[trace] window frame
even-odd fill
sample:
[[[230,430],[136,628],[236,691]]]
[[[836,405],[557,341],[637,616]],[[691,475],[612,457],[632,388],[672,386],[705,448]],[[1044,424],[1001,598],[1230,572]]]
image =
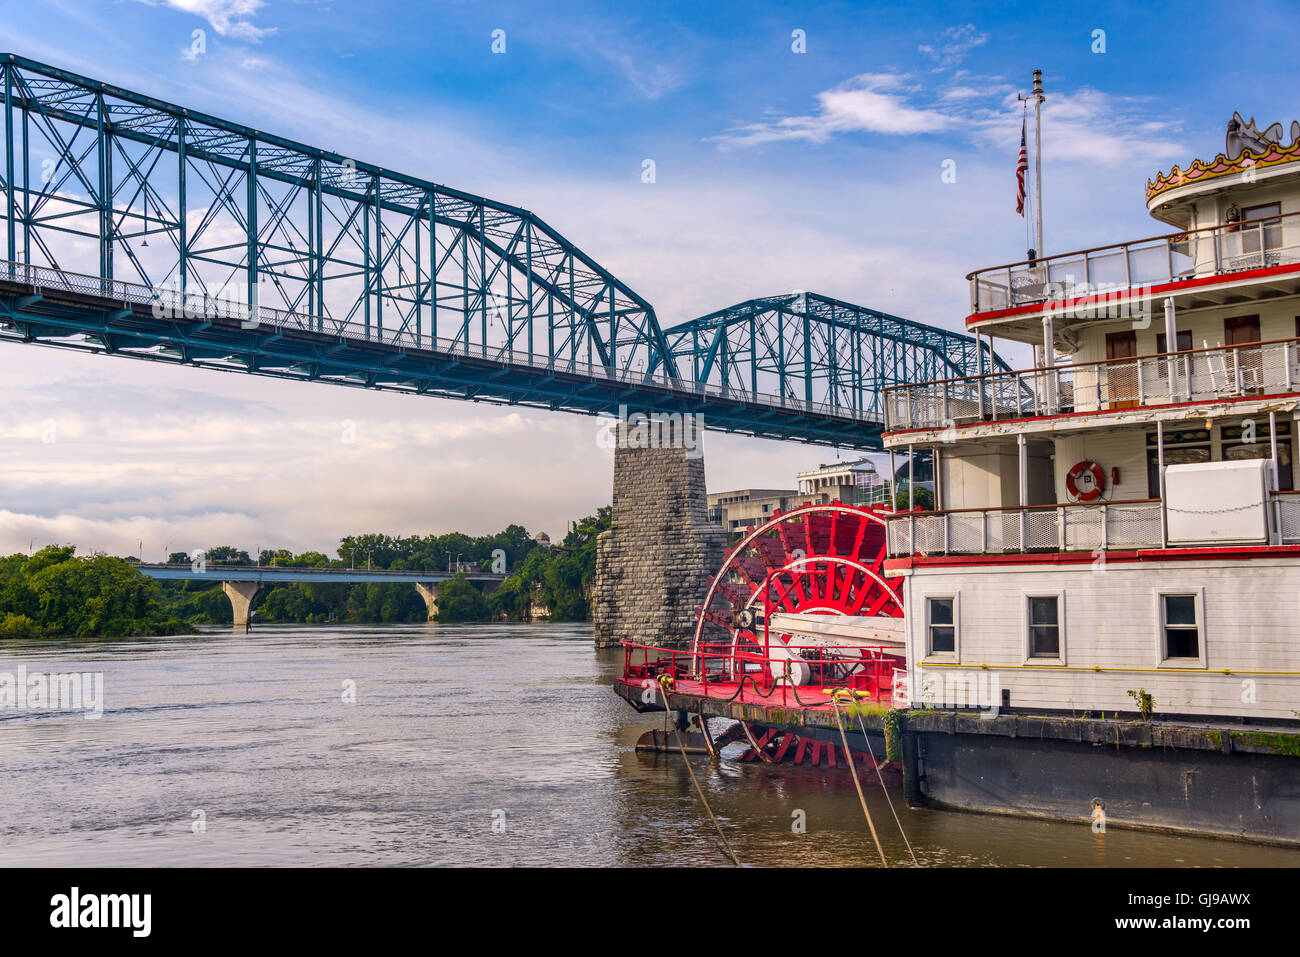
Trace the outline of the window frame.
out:
[[[1259,243],[1262,239],[1264,251],[1280,248],[1282,244],[1281,200],[1274,201],[1241,208],[1239,226],[1242,233],[1242,254],[1260,253]],[[1245,227],[1249,223],[1263,224],[1250,228]],[[1269,210],[1261,215],[1260,210]]]
[[[1205,454],[1204,462],[1214,462],[1214,429],[1183,428],[1165,432],[1164,437],[1165,465],[1178,464],[1169,462],[1170,454],[1191,450],[1204,450]],[[1156,432],[1147,432],[1145,446],[1148,488],[1148,498],[1153,500],[1162,498],[1159,471],[1159,461],[1160,455]],[[1197,436],[1194,438],[1180,438],[1180,436]]]
[[[1067,660],[1066,631],[1066,598],[1063,590],[1051,591],[1036,590],[1022,592],[1022,630],[1024,665],[1043,665],[1057,667],[1065,667]],[[1055,656],[1037,656],[1033,655],[1031,603],[1031,599],[1054,599],[1056,603],[1057,617],[1058,651]]]
[[[960,593],[955,592],[928,594],[922,597],[925,604],[924,631],[922,638],[924,654],[922,661],[960,661],[961,634],[960,619]],[[934,625],[931,617],[932,607],[931,602],[936,601],[950,601],[952,605],[952,615],[953,621],[951,625],[938,625],[938,627],[951,627],[953,631],[953,651],[932,651],[932,629]]]
[[[1171,587],[1155,587],[1154,592],[1155,650],[1157,667],[1163,669],[1208,669],[1207,640],[1207,630],[1205,616],[1204,587],[1181,588]],[[1165,607],[1165,597],[1193,597],[1197,636],[1197,656],[1172,658],[1167,655]]]

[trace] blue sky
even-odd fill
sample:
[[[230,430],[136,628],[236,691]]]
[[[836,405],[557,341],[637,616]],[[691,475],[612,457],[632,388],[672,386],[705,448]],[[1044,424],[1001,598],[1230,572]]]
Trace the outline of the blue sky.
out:
[[[533,210],[652,302],[666,325],[754,296],[807,288],[953,329],[963,322],[969,270],[1024,257],[1025,230],[1013,207],[1020,114],[1015,98],[1037,66],[1045,71],[1044,135],[1046,251],[1061,251],[1164,232],[1144,211],[1142,188],[1155,171],[1219,152],[1231,111],[1289,125],[1299,98],[1293,46],[1299,14],[1292,3],[1235,4],[823,4],[812,6],[752,2],[617,4],[260,2],[256,0],[152,0],[9,2],[0,3],[0,48]],[[33,537],[120,552],[198,547],[216,541],[330,548],[348,531],[489,531],[512,521],[552,533],[609,500],[610,459],[595,446],[593,420],[298,385],[4,346],[0,367],[11,386],[0,399],[0,431],[11,458],[0,484],[0,549],[26,548]],[[706,460],[711,488],[789,486],[794,471],[834,457],[833,451],[710,435]],[[341,447],[335,438],[341,418],[357,421],[362,446]],[[60,422],[57,444],[35,440],[48,418]],[[379,455],[390,478],[377,489],[369,466]],[[655,160],[655,183],[641,182],[644,160]],[[505,53],[492,53],[494,30],[504,31]],[[945,160],[954,163],[956,182],[941,182]],[[804,33],[806,53],[792,51],[794,30]],[[204,52],[195,55],[193,31],[203,30]]]

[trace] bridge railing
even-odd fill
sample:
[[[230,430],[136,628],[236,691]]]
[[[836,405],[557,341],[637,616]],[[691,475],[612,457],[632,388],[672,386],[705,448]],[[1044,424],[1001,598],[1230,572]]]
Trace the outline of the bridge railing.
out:
[[[36,288],[55,289],[130,305],[150,307],[158,318],[216,318],[237,319],[243,328],[252,330],[264,326],[321,333],[344,339],[484,360],[514,366],[580,376],[595,381],[616,381],[640,387],[657,387],[671,392],[725,399],[768,408],[879,424],[883,420],[879,412],[701,382],[659,374],[620,369],[571,358],[557,357],[518,349],[511,344],[496,345],[478,344],[415,332],[404,326],[394,330],[358,322],[308,314],[255,303],[251,304],[237,292],[197,293],[70,272],[53,268],[0,260],[0,280]]]

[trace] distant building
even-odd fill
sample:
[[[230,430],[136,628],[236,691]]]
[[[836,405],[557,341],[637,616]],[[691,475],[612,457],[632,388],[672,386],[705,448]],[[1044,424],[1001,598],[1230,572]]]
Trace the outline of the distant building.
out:
[[[551,548],[552,546],[550,538],[545,532],[540,532],[536,535],[534,540],[539,547],[544,548]]]
[[[865,458],[861,460],[820,465],[817,469],[796,473],[799,501],[821,504],[837,501],[847,504],[870,504],[889,501],[889,482],[886,477],[881,475],[872,461]]]
[[[707,494],[709,519],[719,524],[730,534],[739,533],[745,529],[768,520],[774,511],[795,507],[797,494],[794,490],[772,489],[746,489]]]

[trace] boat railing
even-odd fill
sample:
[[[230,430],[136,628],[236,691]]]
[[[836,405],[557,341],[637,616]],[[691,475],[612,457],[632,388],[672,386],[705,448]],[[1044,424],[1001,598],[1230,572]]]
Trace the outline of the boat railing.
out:
[[[947,429],[971,424],[1090,412],[1116,411],[1131,408],[1287,394],[1300,388],[1300,337],[1211,347],[1078,364],[1041,367],[892,387],[883,391],[886,432],[914,429]]]
[[[985,268],[968,274],[972,315],[1062,299],[1119,290],[1296,263],[1300,258],[1300,211],[1231,223],[1225,223]]]
[[[661,675],[698,682],[704,695],[714,694],[733,695],[742,682],[761,695],[786,704],[808,703],[810,694],[823,696],[815,704],[824,706],[827,693],[833,688],[849,688],[871,692],[874,698],[892,697],[893,674],[902,651],[892,644],[831,647],[819,644],[781,643],[781,651],[794,654],[798,661],[809,666],[809,681],[801,683],[786,679],[795,661],[765,653],[760,649],[752,651],[734,647],[732,643],[701,643],[697,648],[681,649],[625,641],[624,681],[645,688],[645,704],[660,703],[658,681]],[[774,634],[768,641],[777,641]]]
[[[1274,492],[1272,498],[1275,515],[1274,519],[1280,542],[1284,544],[1300,544],[1300,490]]]
[[[1164,539],[1162,504],[1159,499],[1139,499],[1088,504],[1058,504],[1038,506],[900,513],[887,519],[888,554],[892,557],[911,556],[976,555],[1039,552],[1102,552],[1113,549],[1160,548]]]

